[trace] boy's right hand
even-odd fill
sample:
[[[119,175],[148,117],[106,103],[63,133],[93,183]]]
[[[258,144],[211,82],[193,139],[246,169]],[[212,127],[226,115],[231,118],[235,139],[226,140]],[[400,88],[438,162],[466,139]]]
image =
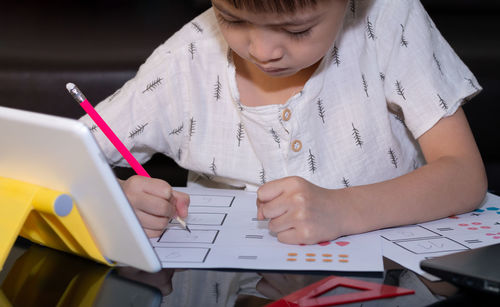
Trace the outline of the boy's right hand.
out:
[[[161,235],[167,226],[170,219],[178,216],[182,218],[186,217],[188,213],[189,199],[189,195],[178,191],[174,191],[168,183],[160,179],[152,178],[137,175],[133,175],[126,180],[119,180],[124,192],[135,212],[148,237],[157,237]]]

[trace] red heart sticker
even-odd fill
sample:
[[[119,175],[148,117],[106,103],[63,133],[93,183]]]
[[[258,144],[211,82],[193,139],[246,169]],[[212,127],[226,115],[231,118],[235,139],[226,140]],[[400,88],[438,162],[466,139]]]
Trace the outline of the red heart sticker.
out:
[[[349,244],[351,242],[343,241],[339,241],[334,243],[340,246],[345,246]]]

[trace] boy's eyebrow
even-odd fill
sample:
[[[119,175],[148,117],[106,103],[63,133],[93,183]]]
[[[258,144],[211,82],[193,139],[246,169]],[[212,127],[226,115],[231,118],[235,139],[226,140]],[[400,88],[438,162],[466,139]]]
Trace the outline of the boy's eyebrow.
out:
[[[309,16],[309,17],[305,19],[301,19],[297,18],[297,20],[281,22],[279,22],[268,24],[270,26],[294,26],[306,24],[310,23],[310,22],[318,20],[320,18],[321,14],[317,15],[319,16]],[[238,20],[242,20],[242,18],[234,15],[222,7],[215,3],[215,1],[212,1],[212,4],[217,10],[230,17]]]

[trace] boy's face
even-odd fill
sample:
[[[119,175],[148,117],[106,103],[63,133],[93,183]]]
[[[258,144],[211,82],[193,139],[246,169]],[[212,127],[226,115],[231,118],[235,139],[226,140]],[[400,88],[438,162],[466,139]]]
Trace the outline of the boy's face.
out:
[[[212,4],[219,23],[220,29],[230,48],[243,59],[253,64],[269,76],[280,77],[290,76],[318,62],[326,53],[333,43],[341,26],[348,0],[334,0],[320,1],[316,7],[299,11],[293,14],[261,13],[254,13],[234,8],[229,2],[222,0],[213,0]]]

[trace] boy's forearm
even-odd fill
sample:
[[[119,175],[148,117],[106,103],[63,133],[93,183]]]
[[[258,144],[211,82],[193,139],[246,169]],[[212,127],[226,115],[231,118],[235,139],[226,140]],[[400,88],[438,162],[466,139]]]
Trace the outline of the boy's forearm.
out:
[[[465,158],[449,157],[443,157],[408,174],[388,181],[345,189],[345,193],[352,210],[353,221],[346,225],[348,233],[357,233],[394,226],[423,222],[473,210],[479,205],[485,196],[487,185],[486,178],[481,160],[476,157]]]

